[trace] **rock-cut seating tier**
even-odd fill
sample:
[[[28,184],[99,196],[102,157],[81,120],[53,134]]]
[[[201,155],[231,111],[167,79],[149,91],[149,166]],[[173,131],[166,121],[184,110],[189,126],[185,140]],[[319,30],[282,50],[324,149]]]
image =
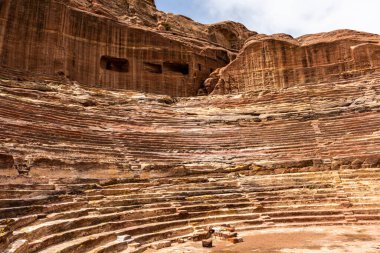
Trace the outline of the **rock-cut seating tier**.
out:
[[[324,172],[310,172],[275,175],[259,175],[253,176],[247,171],[236,174],[217,173],[206,175],[149,179],[150,180],[136,178],[113,180],[58,180],[26,182],[19,184],[0,184],[0,226],[2,230],[0,241],[0,251],[8,253],[94,252],[141,252],[163,241],[179,242],[191,238],[195,232],[212,225],[231,224],[241,231],[280,227],[327,226],[346,225],[380,225],[380,194],[378,182],[380,178],[380,168],[344,170]]]

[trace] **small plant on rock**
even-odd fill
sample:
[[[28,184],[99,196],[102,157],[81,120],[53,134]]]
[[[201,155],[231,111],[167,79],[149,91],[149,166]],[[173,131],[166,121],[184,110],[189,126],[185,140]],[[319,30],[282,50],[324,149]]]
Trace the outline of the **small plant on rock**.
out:
[[[166,23],[162,23],[162,24],[164,27],[166,31],[170,31],[171,29],[171,25],[170,24],[165,22]]]

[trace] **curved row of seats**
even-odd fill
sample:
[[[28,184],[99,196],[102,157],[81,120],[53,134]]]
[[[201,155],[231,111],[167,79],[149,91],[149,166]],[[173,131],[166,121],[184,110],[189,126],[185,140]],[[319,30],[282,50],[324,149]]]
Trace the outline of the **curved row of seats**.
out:
[[[380,225],[380,191],[377,183],[380,178],[380,169],[373,169],[347,170],[274,175],[248,176],[249,172],[242,172],[234,178],[227,174],[216,174],[182,178],[132,179],[67,183],[58,180],[49,184],[1,184],[0,189],[0,225],[6,233],[1,236],[0,250],[8,253],[51,252],[140,252],[161,241],[179,242],[191,238],[198,231],[208,226],[227,223],[236,226],[238,230],[254,230],[272,227],[291,227],[343,225]]]
[[[140,252],[162,241],[179,242],[191,238],[208,226],[226,223],[236,226],[240,231],[280,227],[293,227],[339,225],[378,225],[380,220],[379,162],[380,126],[380,75],[375,74],[355,80],[293,88],[276,92],[205,98],[183,98],[172,104],[161,101],[163,97],[124,92],[100,91],[68,86],[55,86],[51,89],[30,88],[27,84],[0,81],[0,152],[25,153],[30,157],[54,159],[77,165],[77,179],[67,178],[59,179],[53,174],[42,177],[20,178],[0,177],[0,252],[12,253],[57,252],[63,253],[74,252]],[[97,175],[81,174],[81,166],[84,162],[93,163],[121,164],[132,162],[139,164],[168,165],[167,169],[152,171],[150,179],[143,179],[146,174],[142,171],[141,178],[109,179],[96,179]],[[168,176],[175,165],[194,165],[198,165],[198,174],[190,174],[186,177]],[[205,170],[208,164],[225,165],[226,169],[222,170]],[[225,174],[220,171],[235,171],[237,165],[247,165],[238,173]],[[305,160],[312,161],[298,168],[294,164]],[[283,174],[282,167],[298,173]],[[318,160],[331,167],[321,169]],[[301,173],[303,166],[311,167],[309,172]],[[279,164],[279,170],[271,169],[270,164]],[[126,176],[124,171],[120,171],[121,178]]]

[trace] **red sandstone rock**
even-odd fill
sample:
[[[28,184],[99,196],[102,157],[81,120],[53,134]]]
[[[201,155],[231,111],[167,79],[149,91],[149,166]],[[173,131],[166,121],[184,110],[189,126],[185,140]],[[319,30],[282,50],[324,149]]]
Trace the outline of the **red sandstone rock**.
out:
[[[226,240],[232,243],[235,244],[243,242],[243,238],[237,237],[231,237],[233,238],[229,238]]]
[[[125,91],[110,91],[82,86],[75,82],[40,82],[0,79],[0,154],[0,186],[0,252],[83,252],[144,251],[147,247],[158,248],[169,246],[171,241],[181,242],[186,239],[203,240],[211,236],[211,230],[199,230],[229,221],[246,230],[273,227],[356,225],[371,225],[377,228],[379,217],[379,194],[378,187],[380,159],[379,117],[380,75],[376,72],[342,80],[311,83],[307,85],[233,95],[185,98],[176,98]],[[220,234],[234,244],[241,241],[232,227],[222,225]],[[17,167],[23,169],[27,160],[33,164],[29,177],[17,177]],[[119,58],[109,66],[117,69],[126,67]],[[18,73],[2,67],[0,71],[12,76]],[[204,88],[207,94],[214,87],[212,82]],[[312,37],[305,37],[306,43],[314,43]],[[285,35],[277,35],[284,40],[292,39]]]
[[[207,248],[212,248],[213,246],[213,241],[210,239],[206,239],[208,240],[202,240],[202,247]]]
[[[235,96],[217,96],[171,99],[166,96],[157,96],[123,91],[113,92],[82,87],[76,84],[42,83],[0,80],[0,153],[5,154],[1,175],[18,175],[12,167],[14,158],[27,156],[34,163],[29,175],[34,176],[70,177],[75,176],[108,178],[136,175],[148,176],[183,177],[198,173],[221,171],[231,174],[231,180],[245,174],[258,175],[273,173],[301,172],[347,168],[369,168],[379,166],[378,112],[380,77],[374,73],[353,79],[329,83],[312,84],[278,91],[259,92]],[[211,174],[205,180],[211,179],[218,180]],[[91,107],[84,101],[92,101]]]
[[[212,24],[208,26],[208,31],[210,40],[227,48],[235,50],[239,50],[243,47],[245,42],[248,38],[257,34],[256,32],[249,31],[245,26],[239,23],[229,21],[227,22],[223,22]]]
[[[77,81],[90,86],[113,89],[125,89],[177,96],[195,96],[204,81],[216,69],[225,66],[235,54],[229,51],[239,49],[243,43],[252,33],[240,24],[229,22],[209,26],[203,25],[186,18],[157,11],[153,0],[119,0],[115,1],[95,0],[48,1],[20,0],[3,0],[0,9],[0,60],[3,74],[9,76],[27,76],[27,79],[49,79]]]
[[[346,30],[294,38],[284,34],[270,36],[254,34],[241,25],[231,22],[225,22],[208,26],[200,24],[185,17],[158,12],[152,1],[59,1],[5,0],[0,6],[0,153],[0,176],[4,181],[33,183],[42,180],[63,200],[70,197],[57,193],[53,179],[62,178],[78,178],[79,183],[69,186],[72,192],[80,190],[84,179],[86,187],[100,188],[98,184],[86,185],[94,179],[126,178],[138,181],[161,177],[160,183],[167,186],[195,175],[203,175],[193,180],[197,183],[209,183],[218,188],[219,175],[232,184],[226,190],[235,189],[239,194],[244,185],[244,177],[255,175],[297,173],[317,173],[333,170],[355,170],[380,167],[379,134],[379,36]],[[21,221],[26,223],[59,207],[44,210],[45,199],[33,200],[36,205],[28,209],[29,202],[4,198],[1,203],[6,208],[11,205],[26,206],[23,215],[31,211],[39,215]],[[187,196],[188,190],[178,197],[206,203],[214,201],[214,197],[205,190],[204,196]],[[196,94],[224,94],[225,96],[178,98],[132,92],[124,89],[178,96],[192,96]],[[178,208],[182,205],[176,202],[172,216],[182,219],[189,219],[193,213]],[[323,182],[300,187],[309,191],[332,187],[335,181]],[[96,203],[102,200],[102,195],[79,196],[79,205],[84,199]],[[25,167],[25,161],[18,162],[18,158],[27,155],[33,164],[32,168]],[[341,208],[352,208],[349,200],[336,204]],[[255,206],[257,212],[265,211],[268,206],[259,204]],[[203,239],[210,234],[204,232],[195,235],[195,239]],[[2,194],[25,194],[6,189]],[[266,187],[268,191],[278,191],[278,185]],[[31,178],[16,177],[18,173],[30,174]],[[236,60],[226,66],[234,58],[237,50],[241,50]],[[128,189],[118,189],[119,193],[130,193]],[[116,236],[111,234],[102,239],[106,241]],[[112,92],[99,88],[122,89]],[[287,179],[290,186],[297,183]],[[12,214],[18,217],[18,208]],[[339,198],[348,199],[343,193]],[[115,193],[107,188],[106,193]]]
[[[0,154],[0,169],[5,169],[10,168],[12,167],[14,163],[14,159],[13,156],[12,156],[8,154]]]
[[[263,35],[257,35],[250,38],[235,60],[218,72],[214,80],[207,80],[205,84],[211,87],[216,86],[211,94],[218,94],[241,93],[262,90],[277,90],[294,86],[324,82],[333,82],[342,79],[348,79],[374,72],[380,68],[380,36],[373,34],[344,30],[339,30],[332,32],[305,36],[295,39],[288,35],[280,34],[271,36]]]
[[[163,249],[161,248],[166,248],[171,246],[171,241],[160,241],[162,242],[158,242],[153,244],[152,245],[151,247],[156,250]]]

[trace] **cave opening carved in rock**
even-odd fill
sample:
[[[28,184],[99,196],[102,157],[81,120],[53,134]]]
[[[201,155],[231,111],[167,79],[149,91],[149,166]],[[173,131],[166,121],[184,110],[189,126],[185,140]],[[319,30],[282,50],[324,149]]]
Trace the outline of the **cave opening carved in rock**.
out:
[[[161,64],[150,63],[148,62],[144,62],[144,70],[148,72],[153,73],[161,74],[163,73],[162,66]]]
[[[168,71],[178,73],[180,73],[184,75],[188,75],[189,73],[189,64],[180,63],[164,62],[163,67],[164,65],[164,71]]]
[[[122,58],[118,58],[107,56],[102,56],[100,62],[102,68],[108,70],[112,71],[125,73],[129,71],[129,61],[126,59]]]

